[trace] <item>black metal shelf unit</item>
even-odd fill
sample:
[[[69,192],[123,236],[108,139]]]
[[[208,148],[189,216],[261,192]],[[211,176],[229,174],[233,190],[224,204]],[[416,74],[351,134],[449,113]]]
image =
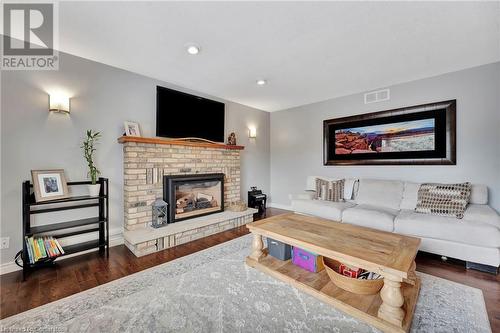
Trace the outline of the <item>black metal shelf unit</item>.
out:
[[[94,232],[98,232],[98,239],[70,245],[63,246],[64,255],[72,254],[83,251],[98,248],[101,255],[106,252],[109,257],[109,190],[107,178],[99,178],[98,182],[101,186],[99,196],[94,197],[90,196],[76,196],[62,199],[40,202],[35,202],[33,191],[33,185],[28,181],[23,182],[22,186],[23,208],[23,279],[25,279],[29,271],[36,268],[53,264],[56,258],[52,258],[40,261],[30,265],[25,238],[39,234],[50,235],[50,232],[79,227],[85,227],[92,226],[94,227],[77,230],[72,230],[52,236],[58,239],[83,234]],[[98,207],[98,216],[89,218],[49,224],[40,226],[31,226],[31,215],[65,210],[86,208],[88,207]],[[90,185],[91,181],[79,181],[77,182],[67,182],[68,186]]]

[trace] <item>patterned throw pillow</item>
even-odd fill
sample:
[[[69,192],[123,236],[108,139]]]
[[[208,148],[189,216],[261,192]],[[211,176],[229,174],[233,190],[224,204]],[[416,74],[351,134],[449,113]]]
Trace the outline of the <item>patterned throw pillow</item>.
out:
[[[425,183],[419,187],[417,203],[415,211],[421,213],[426,213],[443,216],[454,217],[462,219],[471,194],[471,183],[453,184],[447,184]]]
[[[318,178],[316,178],[316,199],[322,200],[326,200],[330,201],[339,202],[344,200],[344,187],[345,179],[339,180],[330,181]]]

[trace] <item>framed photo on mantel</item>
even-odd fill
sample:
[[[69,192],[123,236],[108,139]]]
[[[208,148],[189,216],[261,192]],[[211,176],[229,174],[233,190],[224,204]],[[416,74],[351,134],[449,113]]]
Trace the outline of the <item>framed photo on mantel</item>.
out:
[[[135,122],[128,121],[124,121],[124,123],[125,135],[128,136],[140,137],[141,135],[139,124]]]
[[[456,165],[456,100],[445,101],[377,112],[347,117],[324,120],[324,165]]]

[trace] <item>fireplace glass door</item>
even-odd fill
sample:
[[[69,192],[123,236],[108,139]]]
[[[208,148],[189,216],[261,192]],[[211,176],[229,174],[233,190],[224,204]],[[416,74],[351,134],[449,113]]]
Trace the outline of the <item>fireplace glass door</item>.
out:
[[[179,219],[212,212],[219,211],[221,208],[221,182],[216,180],[212,181],[194,182],[179,183],[175,184],[175,197],[176,201],[175,212],[175,219]]]
[[[169,203],[171,222],[175,222],[180,220],[213,213],[223,211],[224,204],[223,189],[223,174],[206,174],[208,175],[176,176],[165,176],[164,181],[166,200]]]

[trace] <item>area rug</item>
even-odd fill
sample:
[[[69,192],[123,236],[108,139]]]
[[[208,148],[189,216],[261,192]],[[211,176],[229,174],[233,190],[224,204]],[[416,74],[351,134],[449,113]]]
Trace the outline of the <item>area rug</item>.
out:
[[[251,239],[249,235],[135,274],[5,319],[0,322],[0,331],[11,332],[228,332],[379,332],[378,330],[290,286],[245,265],[244,260],[251,248]],[[420,273],[422,284],[411,331],[416,332],[491,332],[481,290]]]

